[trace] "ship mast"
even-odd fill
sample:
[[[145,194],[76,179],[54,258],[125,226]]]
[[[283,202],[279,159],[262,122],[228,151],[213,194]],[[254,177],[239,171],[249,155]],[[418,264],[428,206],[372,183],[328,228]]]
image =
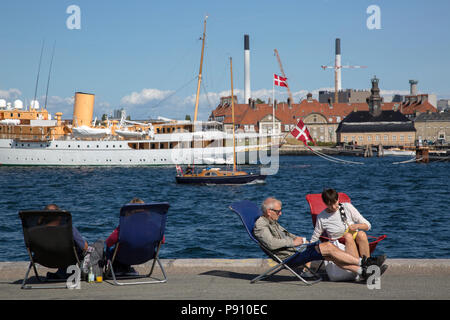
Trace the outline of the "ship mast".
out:
[[[197,88],[196,99],[195,107],[194,120],[194,125],[197,120],[198,109],[200,90],[200,88],[202,76],[202,70],[204,51],[204,47],[206,36],[206,21],[208,17],[207,15],[204,20],[204,29],[202,39],[202,47],[201,56],[200,67],[199,71]]]
[[[235,142],[235,122],[234,103],[233,84],[233,80],[232,63],[232,59],[230,56],[230,63],[231,83],[231,98],[232,112],[233,132],[233,172],[236,172],[236,161]]]

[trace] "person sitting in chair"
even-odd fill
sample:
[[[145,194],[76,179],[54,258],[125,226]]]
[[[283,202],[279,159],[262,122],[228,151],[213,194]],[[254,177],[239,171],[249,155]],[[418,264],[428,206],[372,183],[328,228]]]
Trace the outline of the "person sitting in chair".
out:
[[[333,189],[325,189],[322,193],[322,200],[328,207],[318,215],[313,234],[311,238],[311,242],[318,241],[321,235],[326,232],[328,237],[334,240],[334,244],[344,249],[343,245],[336,240],[342,237],[345,239],[345,251],[355,257],[370,257],[370,251],[368,238],[365,232],[370,230],[371,226],[370,222],[364,218],[354,206],[350,202],[343,203],[339,203],[338,198],[338,193]]]
[[[120,226],[118,226],[110,235],[105,241],[106,245],[106,254],[108,259],[111,259],[114,252],[115,246],[119,239],[119,230]],[[113,266],[116,275],[120,276],[121,275],[138,275],[137,271],[132,267],[128,265],[125,265],[117,261],[114,261]],[[142,199],[135,197],[128,203],[133,204],[143,204],[145,203]]]
[[[282,213],[282,202],[274,198],[268,198],[263,201],[262,208],[263,215],[256,220],[253,232],[254,236],[267,248],[281,259],[284,260],[300,251],[301,253],[292,261],[289,264],[293,266],[299,266],[311,261],[318,260],[325,260],[332,261],[341,268],[351,271],[359,276],[359,279],[363,280],[367,278],[367,268],[371,265],[377,265],[382,268],[386,256],[357,258],[345,252],[329,242],[325,242],[321,243],[317,242],[307,245],[306,238],[297,236],[289,232],[280,225],[278,221]]]
[[[72,230],[73,238],[78,257],[81,262],[88,247],[88,243],[83,237],[76,227],[72,225]],[[47,275],[47,279],[64,279],[69,276],[64,268],[59,268],[56,273],[48,272]],[[48,226],[57,226],[61,223],[60,219],[55,219],[48,221],[44,221],[42,220],[37,223],[39,224],[44,224]],[[44,207],[44,210],[51,211],[60,211],[61,209],[55,204],[49,204]]]

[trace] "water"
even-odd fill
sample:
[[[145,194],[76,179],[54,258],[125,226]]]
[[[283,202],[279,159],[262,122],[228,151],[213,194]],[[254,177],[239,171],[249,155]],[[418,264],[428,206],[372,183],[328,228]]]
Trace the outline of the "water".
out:
[[[228,207],[233,201],[248,199],[259,204],[268,196],[274,196],[283,201],[283,212],[280,223],[293,233],[310,238],[313,228],[305,195],[309,193],[319,193],[326,187],[332,187],[349,195],[354,205],[373,225],[369,235],[387,234],[388,238],[379,244],[375,254],[385,253],[391,258],[450,258],[449,213],[450,204],[449,189],[450,162],[422,164],[411,163],[394,165],[393,162],[407,160],[401,157],[369,158],[342,158],[348,160],[362,162],[366,165],[343,165],[330,162],[315,156],[282,156],[278,174],[267,177],[265,184],[234,186],[192,186],[175,184],[175,167],[82,168],[38,167],[0,167],[0,261],[28,261],[18,210],[42,209],[47,203],[55,203],[72,213],[73,223],[89,242],[106,238],[117,225],[120,207],[134,197],[139,197],[147,201],[166,201],[170,203],[166,231],[166,243],[161,247],[160,258],[259,258],[265,256],[248,237],[238,217]]]

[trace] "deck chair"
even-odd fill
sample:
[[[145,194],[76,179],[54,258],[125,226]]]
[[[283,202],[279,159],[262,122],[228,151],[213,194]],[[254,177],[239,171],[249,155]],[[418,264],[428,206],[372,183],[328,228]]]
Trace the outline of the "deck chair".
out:
[[[119,228],[119,238],[113,252],[112,258],[107,260],[108,271],[110,271],[115,285],[132,285],[156,283],[162,283],[167,281],[166,273],[159,259],[159,252],[164,236],[167,214],[169,207],[169,203],[150,203],[148,204],[128,204],[122,207],[120,211]],[[144,275],[116,277],[113,266],[115,261],[125,265],[135,265],[142,264],[153,259],[149,274]],[[163,279],[156,279],[148,281],[122,282],[118,282],[117,279],[146,278],[150,278],[155,266],[157,262],[163,274]]]
[[[256,221],[262,214],[260,208],[255,203],[245,200],[243,201],[233,203],[229,208],[239,216],[251,240],[257,243],[264,253],[278,264],[250,281],[252,283],[254,283],[277,273],[283,269],[287,269],[305,284],[310,285],[321,281],[321,277],[304,265],[309,270],[313,273],[316,278],[314,281],[307,281],[292,269],[298,266],[289,264],[300,252],[293,255],[284,260],[280,259],[277,255],[273,253],[259,241],[254,237],[253,232],[254,225]]]
[[[67,288],[66,280],[63,280],[65,284],[31,286],[26,284],[27,282],[29,273],[32,267],[39,282],[44,282],[40,277],[37,271],[36,263],[48,268],[66,268],[72,265],[76,265],[80,268],[80,263],[73,238],[72,227],[72,218],[70,213],[62,210],[54,211],[41,210],[39,211],[20,211],[19,216],[21,220],[26,248],[30,259],[30,263],[24,279],[22,283],[21,289],[46,288]]]
[[[315,227],[317,216],[319,214],[328,207],[326,206],[322,199],[321,194],[306,194],[306,199],[310,207],[310,212],[312,219],[313,227]],[[371,254],[375,249],[378,243],[383,240],[388,236],[383,235],[376,237],[368,235],[368,238],[373,240],[369,240],[369,246]],[[338,194],[339,198],[338,199],[340,203],[349,202],[350,204],[351,200],[347,194],[339,192]],[[320,241],[330,241],[326,234],[320,237]],[[345,244],[344,237],[337,240],[343,244]]]

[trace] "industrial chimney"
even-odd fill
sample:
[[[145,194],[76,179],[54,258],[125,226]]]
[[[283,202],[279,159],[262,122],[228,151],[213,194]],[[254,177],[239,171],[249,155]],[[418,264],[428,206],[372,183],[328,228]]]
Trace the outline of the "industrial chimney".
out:
[[[336,75],[337,89],[339,92],[342,88],[341,83],[341,51],[340,40],[341,39],[337,38],[335,44],[335,69]]]
[[[244,83],[244,103],[249,103],[249,99],[251,98],[250,79],[250,60],[249,39],[249,35],[245,34],[247,35],[244,35]]]

